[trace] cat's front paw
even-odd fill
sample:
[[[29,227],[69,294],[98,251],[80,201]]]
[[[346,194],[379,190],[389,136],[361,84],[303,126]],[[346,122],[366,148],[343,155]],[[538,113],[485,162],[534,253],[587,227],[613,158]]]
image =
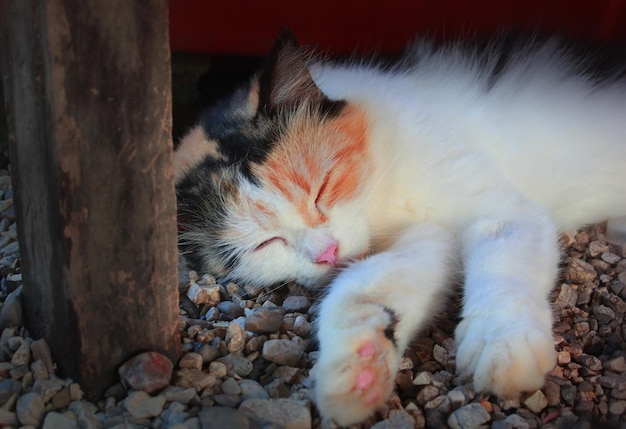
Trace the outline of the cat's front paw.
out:
[[[517,398],[522,392],[538,390],[543,384],[545,376],[556,364],[556,353],[553,342],[551,317],[549,309],[530,311],[524,314],[517,312],[507,312],[503,309],[491,315],[466,315],[456,330],[457,354],[456,361],[457,371],[462,378],[473,379],[474,388],[478,391],[494,393],[501,398]]]
[[[389,337],[389,327],[392,322],[380,307],[377,311],[381,313],[374,320],[380,318],[380,326],[372,326],[372,319],[360,326],[355,326],[345,329],[330,329],[323,332],[324,338],[320,338],[320,356],[315,366],[315,388],[317,405],[322,415],[331,418],[337,423],[344,426],[363,421],[374,413],[376,409],[385,404],[392,392],[395,384],[395,374],[399,366],[400,356],[393,341]]]

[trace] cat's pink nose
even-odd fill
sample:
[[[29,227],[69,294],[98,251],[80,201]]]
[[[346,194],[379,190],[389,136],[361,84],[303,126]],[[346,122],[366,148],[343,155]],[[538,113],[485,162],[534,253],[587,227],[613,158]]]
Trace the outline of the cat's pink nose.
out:
[[[337,243],[331,243],[317,258],[315,263],[322,264],[336,265],[337,261],[338,252],[338,248]]]

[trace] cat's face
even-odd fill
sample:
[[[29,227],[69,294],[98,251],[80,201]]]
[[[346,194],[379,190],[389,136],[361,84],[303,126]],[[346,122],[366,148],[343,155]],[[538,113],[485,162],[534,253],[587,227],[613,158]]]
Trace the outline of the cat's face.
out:
[[[174,158],[179,214],[181,249],[194,268],[243,281],[266,285],[293,280],[309,286],[320,284],[337,265],[368,252],[369,233],[363,205],[363,192],[371,169],[367,146],[367,122],[362,112],[344,102],[328,100],[314,84],[296,46],[288,40],[273,49],[267,70],[248,87],[206,113],[199,124],[181,141]]]

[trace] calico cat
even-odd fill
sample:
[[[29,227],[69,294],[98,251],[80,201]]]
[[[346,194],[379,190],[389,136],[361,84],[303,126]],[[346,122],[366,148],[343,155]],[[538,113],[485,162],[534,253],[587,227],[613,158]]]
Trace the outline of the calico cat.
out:
[[[285,33],[275,42],[264,70],[232,95],[204,113],[198,124],[181,141],[174,158],[180,226],[180,249],[193,269],[263,286],[294,280],[306,286],[327,288],[316,321],[321,350],[316,367],[316,402],[320,412],[343,426],[364,420],[389,398],[402,354],[412,338],[438,313],[457,278],[463,277],[462,320],[456,329],[457,373],[473,381],[474,389],[507,398],[540,388],[555,362],[549,295],[558,273],[558,233],[626,213],[626,84],[623,67],[601,72],[588,61],[573,61],[574,56],[556,40],[486,43],[481,51],[466,44],[417,44],[394,66],[366,62],[334,63],[303,53],[292,35]]]

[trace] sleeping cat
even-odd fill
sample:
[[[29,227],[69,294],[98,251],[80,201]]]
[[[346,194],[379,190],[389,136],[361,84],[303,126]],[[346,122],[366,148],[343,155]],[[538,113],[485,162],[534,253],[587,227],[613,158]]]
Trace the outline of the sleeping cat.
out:
[[[316,366],[316,402],[320,412],[343,426],[364,420],[389,398],[402,354],[412,338],[438,313],[455,281],[462,275],[464,288],[462,319],[456,330],[458,374],[472,380],[475,389],[507,398],[540,388],[555,362],[549,294],[558,274],[558,233],[626,213],[626,82],[623,68],[601,73],[587,62],[575,62],[570,52],[555,41],[493,42],[478,50],[467,44],[417,44],[394,66],[366,62],[332,63],[302,53],[292,35],[285,33],[275,42],[264,70],[232,95],[204,113],[198,125],[182,139],[174,157],[182,251],[193,269],[263,286],[294,280],[306,286],[327,288],[316,320],[321,351]]]

